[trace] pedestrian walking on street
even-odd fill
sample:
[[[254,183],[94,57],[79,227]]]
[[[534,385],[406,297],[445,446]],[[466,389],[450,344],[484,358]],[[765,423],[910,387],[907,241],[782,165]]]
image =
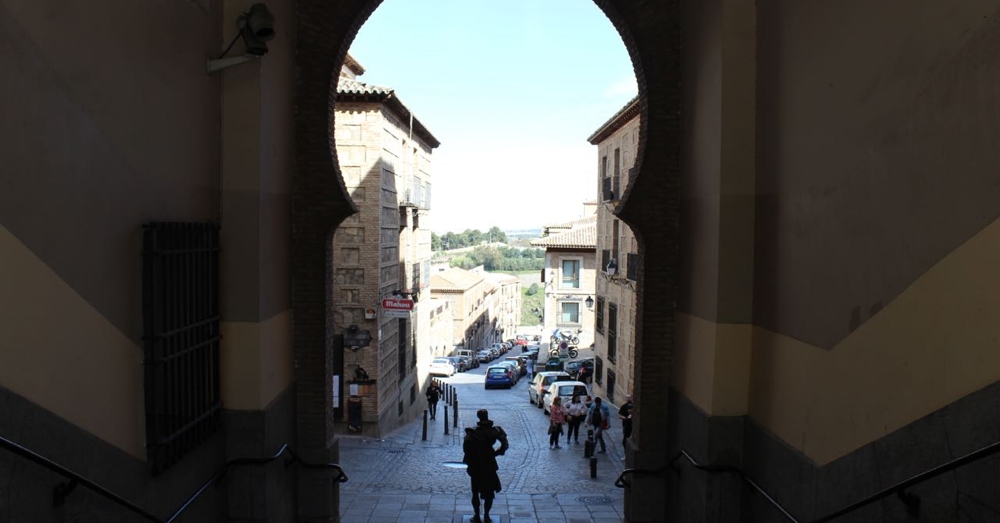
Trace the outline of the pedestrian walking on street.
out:
[[[559,439],[563,432],[562,426],[565,421],[565,410],[561,403],[561,397],[556,396],[553,400],[552,404],[549,409],[550,413],[550,425],[549,429],[550,441],[550,449],[560,449]]]
[[[582,366],[577,375],[577,380],[583,383],[587,386],[588,392],[590,389],[590,379],[591,375],[586,366]]]
[[[622,442],[625,454],[627,454],[628,445],[627,444],[632,432],[632,418],[633,402],[631,394],[626,396],[626,401],[619,409],[618,415],[622,422],[623,439]]]
[[[436,381],[431,381],[426,393],[427,400],[429,409],[430,419],[435,421],[438,401],[439,401],[441,392],[437,385]]]
[[[587,417],[587,422],[593,431],[595,441],[600,443],[601,449],[598,453],[606,453],[606,444],[602,434],[609,426],[609,422],[610,412],[607,406],[603,405],[600,397],[596,397],[589,410]]]
[[[467,472],[470,477],[472,494],[472,504],[474,511],[473,523],[490,523],[490,512],[496,492],[501,492],[501,483],[497,473],[498,467],[496,456],[505,454],[509,447],[506,433],[501,427],[495,426],[488,416],[488,412],[485,408],[477,411],[478,422],[476,428],[465,428],[466,433],[463,445],[464,456],[463,461],[467,466]],[[484,514],[484,518],[480,520],[480,499],[482,499]],[[497,442],[501,443],[499,448],[493,448]]]
[[[580,399],[580,395],[574,395],[570,403],[566,407],[566,414],[568,426],[567,435],[567,445],[573,440],[579,445],[579,429],[586,417],[587,412],[586,405]]]

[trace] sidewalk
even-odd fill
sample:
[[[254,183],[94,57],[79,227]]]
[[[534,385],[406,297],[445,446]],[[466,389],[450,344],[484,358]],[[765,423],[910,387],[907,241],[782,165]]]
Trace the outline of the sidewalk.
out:
[[[461,463],[461,435],[474,417],[475,399],[480,394],[495,402],[504,391],[478,392],[481,385],[460,393],[468,407],[461,407],[459,427],[453,427],[453,417],[449,422],[449,435],[443,435],[443,414],[428,424],[428,441],[422,441],[422,420],[418,419],[380,439],[355,436],[340,436],[341,463],[350,476],[350,481],[340,486],[340,511],[343,523],[459,523],[468,521],[472,514],[468,477]],[[516,443],[501,460],[502,492],[498,494],[491,512],[491,521],[506,523],[622,523],[624,493],[612,483],[622,468],[619,445],[609,438],[608,453],[599,456],[597,479],[590,479],[588,460],[583,458],[583,445],[566,446],[563,450],[548,450],[543,432],[546,419],[535,407],[527,404],[525,391],[519,385],[504,404],[491,407],[491,417],[504,427]]]

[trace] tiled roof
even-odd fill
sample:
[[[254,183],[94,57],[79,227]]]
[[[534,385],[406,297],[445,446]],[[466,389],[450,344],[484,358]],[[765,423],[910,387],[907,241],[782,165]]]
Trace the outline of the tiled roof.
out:
[[[394,90],[390,88],[369,84],[345,77],[341,76],[338,81],[337,88],[338,94],[353,95],[366,95],[387,96],[393,94]]]
[[[517,276],[501,273],[486,273],[485,276],[493,282],[498,284],[507,283],[518,280]]]
[[[575,227],[588,225],[590,223],[596,223],[596,215],[592,215],[581,218],[579,218],[566,222],[562,222],[562,223],[545,225],[544,228],[549,229],[570,229]]]
[[[577,227],[567,231],[531,241],[531,245],[536,247],[553,248],[573,248],[596,249],[597,232],[596,219],[589,224]]]
[[[431,279],[431,290],[459,290],[463,291],[473,286],[482,281],[483,277],[460,268],[455,267],[439,273],[432,274]]]
[[[337,101],[376,102],[385,104],[405,122],[412,118],[413,131],[432,149],[438,147],[440,143],[423,124],[420,120],[415,117],[399,98],[391,88],[364,83],[344,76],[340,76],[337,85]]]
[[[627,122],[639,114],[639,97],[636,96],[617,112],[607,121],[603,124],[587,139],[591,144],[596,145],[620,128]]]

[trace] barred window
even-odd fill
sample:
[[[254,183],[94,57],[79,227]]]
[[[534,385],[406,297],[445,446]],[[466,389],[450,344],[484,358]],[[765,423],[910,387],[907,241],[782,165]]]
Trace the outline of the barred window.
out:
[[[218,224],[153,222],[145,225],[143,233],[143,306],[144,378],[147,451],[153,475],[158,474],[177,462],[218,431],[221,425],[220,362],[219,262],[219,228]]]

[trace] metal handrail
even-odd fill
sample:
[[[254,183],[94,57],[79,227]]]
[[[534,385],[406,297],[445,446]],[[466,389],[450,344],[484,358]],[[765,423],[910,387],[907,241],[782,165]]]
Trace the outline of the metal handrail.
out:
[[[944,473],[1000,452],[1000,441],[979,449],[918,474],[826,515],[810,521],[809,523],[826,523],[896,493],[910,512],[919,511],[919,497],[904,492],[908,488]],[[698,462],[682,448],[667,464],[657,469],[628,468],[623,470],[615,481],[615,486],[621,489],[631,485],[624,480],[627,474],[659,475],[671,468],[677,470],[674,464],[680,457],[686,458],[695,468],[709,472],[722,472],[739,474],[742,480],[760,494],[786,517],[790,522],[799,523],[797,519],[744,473],[742,469],[732,466],[705,465]]]
[[[262,465],[272,462],[287,453],[292,459],[285,465],[296,463],[305,468],[314,469],[336,469],[338,473],[336,480],[341,483],[347,482],[349,478],[338,463],[305,463],[287,444],[283,444],[277,452],[271,456],[260,458],[239,458],[227,461],[215,474],[190,496],[166,519],[161,519],[131,502],[75,472],[19,444],[0,436],[0,447],[50,470],[64,477],[69,481],[55,485],[53,492],[53,506],[61,506],[67,497],[78,485],[82,485],[99,495],[154,523],[173,523],[210,486],[223,478],[232,467],[250,465]]]

